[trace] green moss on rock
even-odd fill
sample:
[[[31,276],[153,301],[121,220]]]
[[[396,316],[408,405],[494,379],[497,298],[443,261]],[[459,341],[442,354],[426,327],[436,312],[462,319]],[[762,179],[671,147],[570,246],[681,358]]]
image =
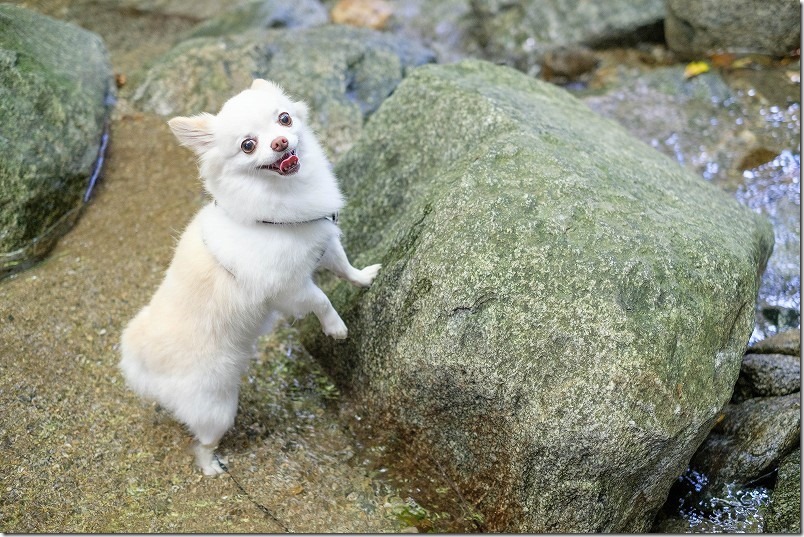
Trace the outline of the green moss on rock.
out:
[[[780,464],[778,472],[777,483],[771,498],[771,505],[766,520],[766,533],[784,533],[797,534],[801,532],[801,453],[799,448],[785,458]]]
[[[308,102],[312,111],[311,124],[321,135],[322,142],[335,160],[358,138],[364,121],[396,87],[410,67],[433,61],[433,54],[421,46],[395,36],[365,29],[329,25],[304,30],[282,29],[249,32],[219,37],[200,37],[183,41],[159,60],[143,75],[132,96],[133,103],[145,110],[166,116],[204,112],[216,113],[225,101],[249,86],[253,78],[262,77],[278,82],[291,94]]]
[[[0,276],[29,263],[47,253],[61,234],[75,221],[97,157],[107,111],[107,93],[110,89],[111,70],[106,49],[98,36],[74,26],[10,5],[0,5],[0,150]]]
[[[358,266],[382,261],[384,267],[373,287],[363,291],[326,279],[323,284],[351,331],[345,343],[328,341],[314,320],[307,323],[305,342],[347,393],[362,402],[383,430],[393,431],[422,456],[435,458],[483,516],[485,531],[644,531],[731,394],[752,325],[759,276],[772,249],[773,235],[767,222],[562,91],[510,69],[475,60],[446,66],[426,66],[413,70],[369,121],[361,139],[335,166],[350,202],[342,217],[346,246]]]

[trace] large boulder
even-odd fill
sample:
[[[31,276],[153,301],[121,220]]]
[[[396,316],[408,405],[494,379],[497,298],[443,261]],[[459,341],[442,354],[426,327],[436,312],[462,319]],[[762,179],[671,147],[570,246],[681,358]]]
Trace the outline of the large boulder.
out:
[[[316,320],[306,321],[304,343],[382,431],[389,431],[424,460],[436,460],[462,494],[485,518],[484,530],[546,532],[645,531],[677,478],[729,399],[751,329],[759,276],[772,248],[773,235],[767,222],[561,90],[505,67],[473,60],[446,66],[426,66],[413,70],[368,122],[362,137],[335,167],[350,202],[341,217],[346,246],[357,266],[382,261],[382,272],[369,290],[357,290],[325,278],[321,282],[351,331],[349,339],[336,343],[322,336]]]
[[[77,219],[98,160],[112,88],[112,74],[107,52],[100,37],[78,27],[9,4],[0,4],[0,277],[27,266],[44,256]]]
[[[204,112],[216,112],[228,98],[250,85],[252,79],[258,77],[270,79],[280,84],[291,94],[308,102],[312,110],[311,123],[321,136],[322,143],[335,160],[359,137],[365,117],[375,110],[404,77],[408,68],[432,61],[434,57],[431,51],[405,39],[366,29],[330,25],[302,30],[284,29],[247,32],[243,34],[188,39],[179,44],[153,65],[136,86],[132,96],[133,103],[143,110],[166,116]]]
[[[799,47],[801,33],[800,4],[797,0],[730,0],[726,2],[719,0],[666,0],[665,36],[669,47],[683,57],[698,58],[714,52],[761,53],[781,56],[789,54]]]

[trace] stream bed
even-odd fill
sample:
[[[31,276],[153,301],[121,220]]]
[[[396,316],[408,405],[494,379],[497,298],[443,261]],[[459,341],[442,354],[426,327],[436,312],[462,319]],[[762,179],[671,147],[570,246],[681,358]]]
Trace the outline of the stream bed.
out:
[[[482,532],[483,519],[434,461],[399,458],[401,440],[361,428],[361,411],[351,406],[300,344],[292,324],[263,340],[243,392],[234,434],[227,435],[221,450],[230,457],[233,479],[200,481],[191,466],[185,431],[156,408],[138,402],[132,394],[120,399],[116,368],[121,323],[133,315],[160,280],[182,226],[204,202],[200,183],[191,181],[196,160],[174,142],[164,118],[135,109],[127,81],[217,9],[214,2],[201,2],[194,8],[171,1],[162,13],[156,3],[41,0],[16,3],[100,33],[109,48],[119,87],[105,169],[80,220],[45,261],[0,283],[2,351],[19,358],[13,365],[0,364],[5,385],[15,389],[0,391],[0,402],[16,423],[3,423],[3,457],[11,466],[0,507],[3,530],[34,532],[184,531],[273,533],[287,529],[308,532]],[[596,51],[598,65],[590,77],[564,85],[597,111],[616,120],[645,141],[734,196],[740,203],[770,218],[777,243],[761,284],[752,343],[787,329],[800,328],[800,76],[800,62],[759,57],[734,58],[686,85],[707,86],[705,97],[671,98],[675,89],[665,90],[666,77],[686,66],[657,44]],[[706,494],[706,476],[689,470],[677,482],[653,529],[660,532],[761,532],[774,476],[751,486],[730,488],[717,498]],[[682,117],[669,127],[636,120],[640,117]],[[173,470],[157,476],[147,466],[164,465]],[[280,522],[265,516],[267,508]]]

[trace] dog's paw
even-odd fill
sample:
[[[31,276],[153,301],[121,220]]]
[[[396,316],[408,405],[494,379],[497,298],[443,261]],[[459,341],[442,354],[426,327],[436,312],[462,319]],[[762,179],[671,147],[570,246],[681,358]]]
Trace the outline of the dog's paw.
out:
[[[221,466],[220,462],[227,463],[227,460],[219,461],[214,458],[211,462],[201,467],[202,472],[207,476],[216,477],[226,472],[222,466]]]
[[[358,272],[358,276],[354,279],[354,283],[361,286],[366,287],[370,286],[373,281],[381,268],[381,264],[376,264],[364,268]]]
[[[346,338],[348,334],[348,330],[344,322],[339,318],[337,322],[333,322],[328,325],[324,327],[324,333],[332,338],[337,340],[341,340]]]
[[[224,458],[220,460],[214,451],[215,446],[207,446],[196,443],[194,447],[196,463],[205,475],[210,476],[216,476],[226,472],[225,465],[229,462]]]

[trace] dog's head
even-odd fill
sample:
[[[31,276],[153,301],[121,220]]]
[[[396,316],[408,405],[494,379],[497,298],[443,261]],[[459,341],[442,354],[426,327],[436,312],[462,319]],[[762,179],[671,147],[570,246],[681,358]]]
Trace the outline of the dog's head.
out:
[[[213,161],[220,166],[222,174],[231,175],[239,174],[252,175],[263,173],[278,176],[290,176],[298,172],[303,164],[299,146],[309,112],[305,103],[292,100],[274,83],[257,78],[251,87],[227,101],[217,115],[203,114],[191,117],[178,117],[171,119],[168,123],[180,142],[202,157],[202,162]]]
[[[219,203],[244,220],[304,220],[306,215],[330,214],[342,206],[343,200],[323,149],[307,125],[308,109],[304,102],[292,100],[277,84],[257,78],[250,87],[227,101],[216,116],[206,113],[190,117],[175,117],[168,124],[180,142],[200,156],[201,174],[207,189]]]

